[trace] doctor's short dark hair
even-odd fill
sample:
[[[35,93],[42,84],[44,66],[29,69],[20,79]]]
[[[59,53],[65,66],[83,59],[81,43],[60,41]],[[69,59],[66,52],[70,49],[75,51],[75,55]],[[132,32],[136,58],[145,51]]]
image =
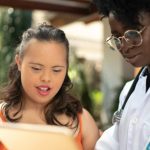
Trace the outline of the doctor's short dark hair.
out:
[[[79,122],[78,121],[78,113],[82,112],[82,107],[80,101],[75,98],[68,93],[69,91],[72,87],[73,86],[71,81],[68,75],[68,69],[67,70],[66,75],[63,83],[62,86],[51,102],[49,102],[45,108],[45,116],[47,123],[47,124],[69,126],[68,124],[63,125],[61,122],[59,122],[55,116],[55,114],[64,113],[68,116],[74,118],[71,120],[77,120],[76,128],[77,127]],[[17,65],[14,60],[10,67],[8,75],[8,81],[7,85],[3,87],[0,92],[0,99],[4,100],[6,105],[4,105],[5,114],[7,119],[8,120],[12,122],[17,122],[22,116],[17,117],[20,111],[21,113],[22,108],[22,104],[23,88],[21,82],[21,74],[19,70],[18,69]],[[27,43],[32,39],[36,39],[40,41],[45,41],[50,42],[48,41],[53,41],[64,44],[66,48],[67,54],[66,61],[69,68],[69,43],[67,38],[64,32],[60,29],[45,23],[42,23],[42,24],[34,28],[30,28],[25,31],[22,36],[22,40],[20,44],[16,49],[16,53],[22,60],[25,54],[26,48]],[[16,106],[20,107],[16,113],[14,115],[12,119],[10,115],[9,116],[9,112],[11,108]]]
[[[93,0],[94,4],[95,3],[98,10],[102,17],[108,17],[110,12],[113,13],[116,18],[119,21],[125,25],[125,26],[130,27],[137,28],[135,27],[141,26],[139,20],[139,14],[142,12],[146,12],[150,13],[150,0]]]

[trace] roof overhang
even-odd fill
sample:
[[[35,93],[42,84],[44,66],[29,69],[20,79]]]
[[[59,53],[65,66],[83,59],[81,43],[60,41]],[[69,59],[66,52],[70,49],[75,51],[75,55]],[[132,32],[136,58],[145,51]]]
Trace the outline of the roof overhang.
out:
[[[91,1],[87,0],[0,0],[0,5],[3,6],[7,6],[16,8],[27,9],[35,9],[46,10],[51,11],[62,12],[84,15],[88,15],[95,11],[94,7]]]

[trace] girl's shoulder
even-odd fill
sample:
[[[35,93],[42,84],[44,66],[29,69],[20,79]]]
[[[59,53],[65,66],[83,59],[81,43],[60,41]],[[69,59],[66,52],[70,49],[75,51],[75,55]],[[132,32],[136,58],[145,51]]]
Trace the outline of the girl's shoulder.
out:
[[[81,117],[82,115],[82,133],[83,145],[83,149],[89,150],[94,149],[94,147],[96,143],[96,142],[99,138],[100,137],[99,132],[99,130],[95,121],[92,115],[85,109],[84,108]]]

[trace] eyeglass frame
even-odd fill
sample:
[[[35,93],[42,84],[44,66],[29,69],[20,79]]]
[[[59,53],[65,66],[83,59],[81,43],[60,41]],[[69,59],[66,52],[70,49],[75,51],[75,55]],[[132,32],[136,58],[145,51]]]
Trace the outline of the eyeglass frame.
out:
[[[130,31],[136,31],[140,36],[141,40],[139,44],[137,45],[132,44],[132,46],[127,46],[129,47],[136,46],[140,46],[142,44],[143,40],[141,33],[146,29],[146,26],[144,26],[140,31],[136,30],[127,30],[125,31],[123,36],[118,37],[118,38],[113,35],[113,34],[106,39],[105,41],[109,47],[113,50],[119,50],[120,52],[121,48],[119,49],[114,48],[113,46],[108,43],[112,38],[116,38],[121,44],[122,47],[122,43],[124,43],[120,40],[123,39],[124,39],[126,43],[130,43],[129,42],[125,37],[125,33],[129,32]]]

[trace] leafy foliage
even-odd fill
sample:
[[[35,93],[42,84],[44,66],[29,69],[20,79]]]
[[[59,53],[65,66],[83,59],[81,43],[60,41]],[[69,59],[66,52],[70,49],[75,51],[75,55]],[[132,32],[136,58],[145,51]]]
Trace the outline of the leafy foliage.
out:
[[[7,76],[6,76],[9,66],[12,61],[15,50],[15,47],[19,44],[21,37],[22,32],[28,28],[30,25],[31,27],[31,19],[32,15],[31,11],[26,11],[10,8],[1,8],[0,11],[0,85],[6,81],[7,80]]]

